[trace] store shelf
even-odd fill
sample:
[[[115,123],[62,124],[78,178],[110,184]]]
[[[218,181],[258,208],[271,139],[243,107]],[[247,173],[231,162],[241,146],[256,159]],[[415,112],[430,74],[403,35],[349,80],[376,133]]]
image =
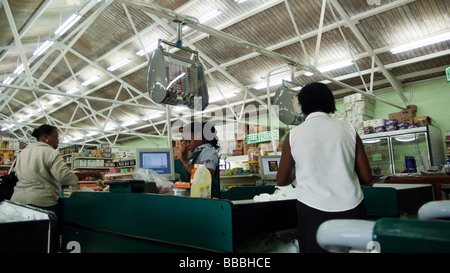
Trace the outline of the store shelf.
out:
[[[93,170],[91,169],[102,170],[108,170],[114,167],[105,167],[91,166],[87,166],[85,167],[76,167],[72,168],[75,170],[82,169],[89,169]]]
[[[128,172],[130,173],[119,173],[105,174],[104,176],[105,178],[114,177],[132,176],[133,174],[133,172]]]
[[[230,179],[243,178],[260,177],[260,175],[258,174],[247,174],[245,175],[224,175],[220,176],[220,179]]]

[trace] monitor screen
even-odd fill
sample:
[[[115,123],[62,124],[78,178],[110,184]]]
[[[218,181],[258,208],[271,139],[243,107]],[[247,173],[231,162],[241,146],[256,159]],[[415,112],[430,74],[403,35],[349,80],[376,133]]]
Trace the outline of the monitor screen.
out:
[[[264,180],[276,180],[276,177],[278,170],[281,156],[277,155],[273,155],[269,156],[259,156],[260,172],[261,178]]]
[[[147,148],[145,149],[137,149],[136,152],[137,160],[136,164],[136,168],[145,169],[150,169],[163,176],[170,180],[175,180],[173,155],[170,149],[155,149]]]

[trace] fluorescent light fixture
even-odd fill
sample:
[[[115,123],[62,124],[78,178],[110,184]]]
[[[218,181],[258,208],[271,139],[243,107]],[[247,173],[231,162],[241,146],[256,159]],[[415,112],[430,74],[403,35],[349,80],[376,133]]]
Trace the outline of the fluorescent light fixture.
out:
[[[323,73],[324,72],[325,72],[341,68],[352,65],[353,63],[353,61],[351,60],[348,60],[340,62],[325,66],[321,67],[318,68],[319,71]]]
[[[99,78],[100,80],[100,76],[98,75],[95,76],[83,82],[81,85],[86,86],[87,86],[92,83],[98,80]]]
[[[35,111],[37,112],[41,112],[47,108],[46,106],[43,106],[39,108]]]
[[[108,71],[113,71],[127,64],[132,61],[129,59],[125,59],[123,60],[118,63],[107,68]]]
[[[81,17],[81,15],[75,14],[73,14],[53,33],[56,35],[62,35],[76,23]]]
[[[86,137],[90,137],[94,136],[98,134],[98,132],[91,132],[87,134],[86,133]]]
[[[23,122],[25,119],[22,118],[18,120],[19,123]]]
[[[30,113],[26,115],[25,114],[24,119],[27,119],[35,115],[33,114],[35,113]]]
[[[83,136],[78,136],[73,138],[69,139],[72,141],[80,140],[83,139]]]
[[[68,94],[72,94],[78,91],[80,89],[76,87],[73,88],[65,92]]]
[[[50,47],[54,44],[54,42],[49,40],[48,40],[44,42],[37,50],[33,52],[33,56],[39,56],[43,53]]]
[[[161,117],[164,114],[161,112],[159,113],[153,113],[142,118],[143,121],[146,121]]]
[[[105,131],[109,132],[107,131],[111,131],[117,128],[113,125],[108,127],[107,127],[103,130]]]
[[[216,9],[211,12],[202,17],[201,17],[198,19],[199,23],[204,23],[208,21],[222,13],[220,10],[219,10]],[[186,25],[182,27],[182,30],[185,31],[189,29],[189,26]],[[241,3],[240,1],[239,3]]]
[[[399,46],[397,46],[391,49],[391,53],[395,54],[403,52],[421,47],[441,42],[445,41],[450,40],[450,32],[446,32],[435,36],[415,41],[407,42],[409,43]]]
[[[227,93],[226,95],[225,93],[223,97],[222,95],[221,95],[209,98],[209,103],[211,103],[219,101],[224,100],[224,96],[225,98],[230,98],[236,96],[236,93]]]
[[[202,23],[204,23],[219,15],[220,13],[221,15],[221,11],[216,9],[202,17],[199,18],[199,22]]]
[[[8,129],[6,127],[2,127],[0,130],[1,131],[6,131]]]
[[[309,71],[308,71],[304,73],[304,75],[309,77],[314,75],[314,73]]]
[[[60,98],[56,98],[48,102],[48,105],[52,105],[60,101]]]
[[[137,52],[136,55],[141,56],[145,55],[145,54],[155,50],[158,46],[158,44],[153,44],[155,45],[152,45],[148,47],[144,48],[144,49]]]
[[[13,72],[13,73],[18,75],[22,73],[25,69],[23,63],[19,65]]]
[[[234,0],[235,2],[239,4],[244,2],[247,0]]]
[[[121,124],[122,127],[125,127],[133,125],[137,123],[137,121],[135,120],[130,120],[132,121],[128,121]]]
[[[68,143],[71,142],[67,139],[65,139],[61,142],[64,143]]]
[[[2,83],[7,85],[11,83],[11,82],[16,78],[9,76],[5,78]]]

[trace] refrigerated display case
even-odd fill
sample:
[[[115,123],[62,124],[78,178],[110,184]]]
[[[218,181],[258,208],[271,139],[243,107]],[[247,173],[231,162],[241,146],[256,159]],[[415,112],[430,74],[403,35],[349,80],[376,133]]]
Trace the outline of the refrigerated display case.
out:
[[[433,126],[428,125],[423,127],[385,132],[370,134],[361,136],[373,175],[376,176],[391,175],[401,173],[427,171],[433,166],[444,164],[445,158],[441,130]]]

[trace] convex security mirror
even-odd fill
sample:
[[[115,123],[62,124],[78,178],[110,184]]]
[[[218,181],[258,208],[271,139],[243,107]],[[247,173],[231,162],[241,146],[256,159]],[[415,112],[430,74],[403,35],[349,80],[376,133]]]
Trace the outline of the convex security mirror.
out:
[[[285,86],[283,81],[282,87],[278,88],[275,94],[274,100],[274,104],[278,106],[278,113],[277,113],[279,120],[288,125],[297,125],[301,124],[304,120],[303,115],[295,110],[294,105],[292,101],[292,97],[290,92],[295,92],[292,90]]]
[[[182,47],[166,41],[160,40],[158,48],[153,51],[149,62],[147,76],[147,88],[151,99],[156,103],[175,105],[185,105],[192,109],[199,110],[204,110],[208,104],[209,97],[205,79],[203,67],[198,60],[198,53],[188,48]],[[169,53],[162,49],[161,42],[175,47],[192,55],[192,59],[185,58],[181,56]]]

